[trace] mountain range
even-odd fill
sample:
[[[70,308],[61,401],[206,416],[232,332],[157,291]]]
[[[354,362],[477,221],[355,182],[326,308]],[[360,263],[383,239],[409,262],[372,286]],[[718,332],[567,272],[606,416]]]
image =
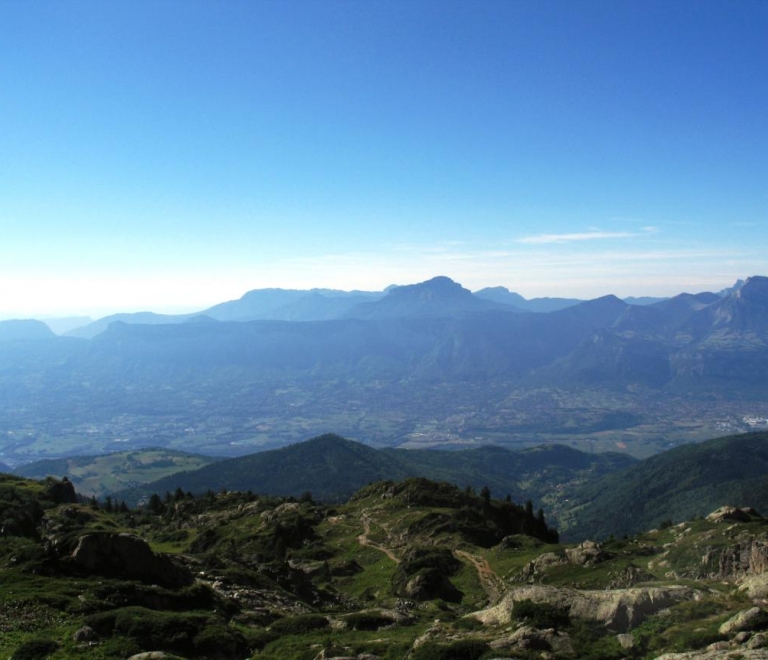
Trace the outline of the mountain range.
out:
[[[440,276],[421,284],[398,286],[393,285],[381,292],[322,289],[298,290],[273,288],[252,290],[244,294],[240,299],[224,302],[194,313],[169,315],[146,312],[114,314],[66,331],[66,336],[91,338],[102,332],[113,322],[137,324],[158,324],[183,323],[201,317],[222,321],[278,320],[283,321],[322,321],[346,318],[372,319],[411,316],[448,316],[491,309],[504,309],[508,311],[551,312],[575,305],[585,301],[571,298],[536,298],[528,300],[504,287],[490,287],[472,293],[446,277]],[[627,298],[627,303],[642,305],[658,302],[662,298]]]
[[[128,363],[132,374],[150,373],[168,377],[181,370],[186,375],[225,369],[231,372],[310,374],[313,378],[414,379],[426,380],[506,377],[518,379],[535,376],[538,380],[614,384],[638,384],[675,389],[725,387],[747,390],[765,385],[768,374],[768,277],[750,277],[740,289],[721,297],[714,293],[685,294],[644,306],[630,305],[611,295],[546,313],[525,313],[512,306],[481,298],[442,276],[420,284],[394,288],[377,300],[360,302],[356,293],[340,299],[352,304],[341,319],[318,321],[223,321],[202,323],[199,316],[186,318],[184,323],[161,316],[143,316],[128,323],[113,320],[83,352],[81,368],[91,370],[96,362],[101,370],[113,365],[109,378],[124,380]],[[235,307],[218,307],[232,317]]]
[[[533,420],[525,402],[537,392],[569,387],[571,391],[647,392],[707,400],[763,401],[768,383],[768,278],[755,276],[722,295],[713,293],[684,294],[640,307],[610,295],[549,312],[532,312],[475,294],[442,276],[419,284],[391,288],[377,299],[362,292],[314,291],[310,296],[289,294],[295,305],[311,305],[318,300],[337,300],[342,318],[310,321],[268,320],[215,320],[240,318],[245,309],[283,309],[284,290],[252,292],[239,301],[212,308],[215,312],[178,317],[147,314],[96,322],[100,329],[92,338],[55,336],[43,323],[34,321],[0,322],[0,412],[6,434],[0,442],[0,460],[14,465],[41,455],[36,447],[47,442],[44,456],[57,457],[105,451],[112,442],[131,441],[130,447],[171,446],[213,455],[242,453],[240,442],[271,448],[330,430],[371,440],[373,444],[395,446],[435,418],[460,420],[440,437],[471,442],[478,434],[506,444],[522,428],[525,444],[534,444],[545,419]],[[647,413],[603,405],[599,394],[584,422],[553,420],[554,427],[589,433],[597,432],[604,417],[639,420]],[[518,411],[508,397],[515,390],[527,392]]]

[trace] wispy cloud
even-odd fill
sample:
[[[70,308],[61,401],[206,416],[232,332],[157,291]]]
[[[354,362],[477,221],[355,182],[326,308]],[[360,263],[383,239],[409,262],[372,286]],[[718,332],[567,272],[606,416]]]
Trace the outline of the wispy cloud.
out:
[[[656,227],[643,227],[641,232],[613,232],[594,230],[576,233],[550,234],[540,234],[521,238],[517,240],[518,243],[527,244],[553,244],[583,241],[629,238],[651,234],[658,232]]]

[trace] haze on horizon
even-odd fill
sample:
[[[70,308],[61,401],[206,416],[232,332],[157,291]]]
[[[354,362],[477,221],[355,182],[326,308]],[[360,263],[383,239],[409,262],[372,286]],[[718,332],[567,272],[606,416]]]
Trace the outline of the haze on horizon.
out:
[[[58,3],[0,1],[0,318],[142,311],[195,311],[264,287],[380,290],[445,274],[471,290],[502,285],[529,298],[664,295],[721,289],[748,275],[767,274],[768,163],[767,4],[756,0],[733,2],[501,2],[309,2],[70,1]]]

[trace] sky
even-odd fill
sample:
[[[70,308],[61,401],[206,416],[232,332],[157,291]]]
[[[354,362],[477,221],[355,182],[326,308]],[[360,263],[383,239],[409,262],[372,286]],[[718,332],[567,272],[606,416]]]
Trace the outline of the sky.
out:
[[[194,311],[262,287],[380,290],[445,274],[472,290],[503,285],[527,297],[662,296],[721,289],[744,277],[768,272],[768,1],[347,0],[0,0],[0,318],[87,315],[95,317],[118,311]]]

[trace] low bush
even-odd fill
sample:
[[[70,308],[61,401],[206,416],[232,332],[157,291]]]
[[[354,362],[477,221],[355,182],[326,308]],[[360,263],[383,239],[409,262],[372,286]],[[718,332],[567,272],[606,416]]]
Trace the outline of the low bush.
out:
[[[21,644],[12,655],[10,660],[41,660],[48,657],[58,649],[59,644],[53,640],[40,638],[29,640]]]
[[[327,618],[318,614],[304,614],[278,620],[273,623],[271,627],[271,631],[282,635],[297,634],[301,634],[324,629],[329,627],[329,622]]]
[[[415,650],[411,656],[411,660],[479,660],[490,648],[486,643],[480,640],[474,640],[468,639],[454,642],[450,644],[442,644],[428,643],[421,646]]]
[[[546,603],[536,603],[528,599],[514,602],[512,613],[512,617],[516,620],[527,624],[539,629],[561,629],[570,625],[570,619],[567,607],[559,607]]]
[[[345,619],[349,628],[361,631],[373,631],[385,626],[392,624],[392,620],[384,616],[379,612],[373,611],[367,612],[360,612],[348,615]]]

